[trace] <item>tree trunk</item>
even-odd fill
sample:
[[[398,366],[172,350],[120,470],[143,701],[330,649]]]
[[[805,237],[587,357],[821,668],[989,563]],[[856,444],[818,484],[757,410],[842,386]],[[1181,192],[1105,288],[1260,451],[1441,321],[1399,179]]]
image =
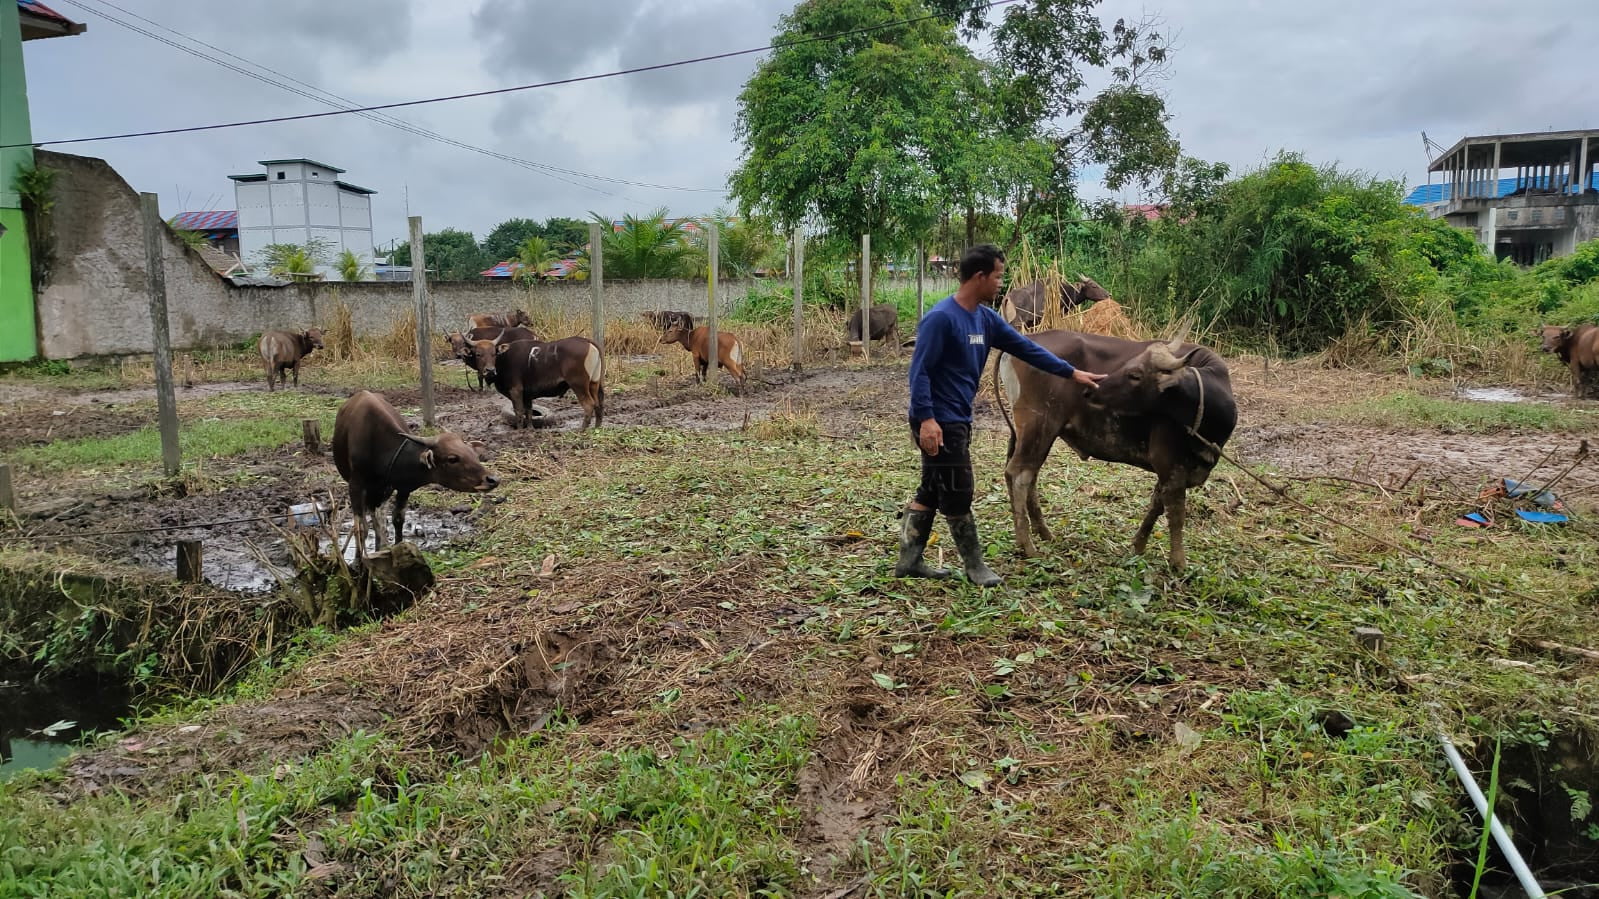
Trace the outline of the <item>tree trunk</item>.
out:
[[[968,204],[966,211],[966,239],[965,246],[968,248],[975,245],[976,241],[977,211]]]

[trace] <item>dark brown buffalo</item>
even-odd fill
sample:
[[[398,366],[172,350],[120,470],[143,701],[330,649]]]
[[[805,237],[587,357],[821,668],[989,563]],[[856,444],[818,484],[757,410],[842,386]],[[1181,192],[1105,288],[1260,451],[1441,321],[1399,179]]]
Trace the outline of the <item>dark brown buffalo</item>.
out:
[[[642,319],[663,333],[669,331],[679,329],[691,331],[695,328],[693,316],[689,313],[682,311],[647,311],[640,314]]]
[[[294,332],[277,330],[264,332],[260,338],[259,351],[264,363],[269,391],[274,390],[274,380],[280,385],[285,384],[287,379],[284,371],[292,369],[294,386],[298,387],[298,377],[301,361],[315,349],[324,348],[321,331],[315,327],[302,332]]]
[[[532,399],[561,396],[570,389],[584,410],[583,428],[602,424],[604,406],[603,357],[598,346],[586,337],[574,336],[552,341],[520,340],[498,344],[489,377],[498,391],[513,402],[513,427],[528,427],[534,416]]]
[[[392,517],[395,543],[403,540],[404,509],[412,491],[430,484],[461,492],[485,492],[495,488],[499,480],[483,466],[478,454],[479,444],[470,444],[450,431],[429,438],[413,435],[394,408],[379,394],[363,389],[349,398],[336,415],[332,449],[337,470],[349,486],[358,552],[365,553],[365,532],[369,518],[376,550],[389,542],[378,516],[379,507],[392,493],[395,497]]]
[[[690,331],[685,328],[675,328],[664,332],[659,344],[677,343],[690,352],[694,360],[696,384],[702,382],[707,378],[709,366],[709,327],[701,326]],[[742,363],[742,346],[734,335],[726,331],[719,331],[717,337],[718,355],[718,367],[725,369],[734,377],[738,390],[742,391],[746,381],[746,373]]]
[[[524,311],[517,309],[502,313],[469,314],[468,319],[468,329],[497,327],[504,328],[531,325],[531,320]]]
[[[1582,399],[1587,392],[1585,382],[1589,375],[1599,371],[1599,326],[1585,324],[1570,328],[1543,326],[1540,331],[1542,351],[1554,353],[1568,366],[1571,373],[1573,398]]]
[[[455,332],[447,335],[454,356],[476,374],[476,389],[481,390],[487,382],[492,380],[494,360],[498,345],[517,340],[538,340],[535,333],[523,327],[472,328],[468,333]],[[468,375],[468,387],[472,388],[471,375]]]
[[[1109,374],[1096,390],[1038,370],[1006,354],[997,362],[996,394],[1002,387],[1013,409],[1006,475],[1018,548],[1028,557],[1038,554],[1027,525],[1042,539],[1051,539],[1037,497],[1036,477],[1056,439],[1062,439],[1082,457],[1132,465],[1154,473],[1157,479],[1150,507],[1132,542],[1136,553],[1142,554],[1157,518],[1165,512],[1171,532],[1171,566],[1184,567],[1183,528],[1187,490],[1205,483],[1236,423],[1237,413],[1226,365],[1219,355],[1204,347],[1176,342],[1140,341],[1054,330],[1030,335],[1039,345],[1085,369]]]
[[[1043,319],[1046,306],[1043,302],[1044,282],[1035,281],[1024,286],[1011,288],[1001,305],[1002,316],[1016,328],[1035,328]],[[1092,302],[1110,298],[1109,292],[1091,278],[1080,274],[1077,283],[1062,283],[1057,298],[1061,312],[1069,312],[1083,302]]]
[[[898,350],[897,327],[898,309],[896,305],[887,303],[872,305],[869,310],[870,340],[880,340]],[[847,323],[847,339],[850,347],[861,347],[861,310],[857,307],[852,313]]]

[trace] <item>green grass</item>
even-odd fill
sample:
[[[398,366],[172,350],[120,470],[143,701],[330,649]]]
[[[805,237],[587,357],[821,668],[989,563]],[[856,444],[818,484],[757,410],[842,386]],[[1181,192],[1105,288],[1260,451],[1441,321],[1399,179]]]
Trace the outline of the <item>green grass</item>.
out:
[[[1302,410],[1301,417],[1319,420],[1333,420],[1389,428],[1433,427],[1467,431],[1488,431],[1522,429],[1560,431],[1581,430],[1599,425],[1599,412],[1534,402],[1508,403],[1447,399],[1401,392],[1331,407]]]
[[[1474,856],[1476,833],[1433,738],[1431,701],[1458,737],[1523,745],[1595,730],[1592,671],[1520,651],[1513,635],[1555,634],[1565,643],[1599,646],[1591,605],[1599,545],[1582,527],[1464,535],[1447,528],[1455,513],[1320,483],[1296,491],[1308,504],[1538,601],[1459,584],[1437,570],[1308,517],[1224,468],[1191,499],[1189,570],[1165,571],[1163,524],[1143,560],[1128,553],[1151,477],[1125,467],[1081,463],[1061,452],[1045,468],[1040,497],[1057,537],[1035,561],[1016,559],[1001,474],[1002,438],[977,434],[978,520],[1002,589],[892,579],[894,514],[915,486],[914,455],[892,422],[837,440],[804,429],[717,433],[617,428],[539,435],[526,450],[503,451],[508,470],[537,460],[539,477],[506,481],[506,504],[476,547],[504,564],[445,579],[439,597],[372,632],[392,641],[509,590],[498,610],[576,601],[559,626],[625,646],[694,611],[711,614],[682,633],[706,638],[705,653],[626,668],[636,680],[604,683],[611,705],[464,760],[390,737],[353,737],[309,760],[274,759],[255,770],[194,774],[147,798],[112,793],[61,807],[43,776],[0,787],[0,894],[178,894],[307,890],[303,849],[315,834],[347,896],[562,892],[573,895],[816,895],[864,877],[859,894],[878,896],[1072,896],[1446,895],[1450,859]],[[873,734],[884,734],[862,796],[885,814],[823,857],[810,830],[801,773],[828,750],[846,772],[865,757]],[[239,695],[256,696],[298,664],[314,679],[319,656],[348,648],[320,635],[257,673]],[[526,576],[551,552],[576,579],[551,588]],[[583,591],[616,573],[650,589],[632,599]],[[756,684],[740,679],[753,645],[791,639],[781,658],[766,650]],[[1350,636],[1357,625],[1382,628],[1390,644],[1374,657]],[[1318,723],[1329,709],[1349,716],[1356,728],[1337,739]],[[815,610],[791,631],[776,624],[771,609]],[[286,417],[301,400],[255,396],[228,403],[265,403]],[[670,721],[709,721],[697,736],[671,736]],[[513,617],[487,657],[524,637]],[[675,591],[706,577],[711,585],[673,607]],[[1531,670],[1494,662],[1532,658]]]
[[[209,397],[204,400],[180,403],[180,449],[187,465],[202,459],[221,459],[263,448],[274,448],[301,439],[301,419],[318,418],[324,434],[330,434],[336,410],[343,398],[292,391],[272,393],[243,392]],[[132,465],[160,463],[161,445],[159,427],[150,425],[133,432],[113,436],[58,440],[45,445],[18,448],[9,454],[15,464],[46,470],[97,470]]]

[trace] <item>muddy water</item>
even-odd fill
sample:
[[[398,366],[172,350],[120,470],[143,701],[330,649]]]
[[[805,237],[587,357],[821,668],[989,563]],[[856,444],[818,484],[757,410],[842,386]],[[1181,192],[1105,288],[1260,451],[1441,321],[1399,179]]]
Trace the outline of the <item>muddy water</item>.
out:
[[[118,718],[129,715],[129,696],[125,684],[88,679],[73,679],[41,684],[0,681],[0,783],[25,770],[47,769],[71,753],[76,742],[91,731],[121,730]]]
[[[1520,403],[1527,402],[1550,403],[1569,398],[1569,394],[1559,393],[1529,393],[1515,388],[1503,387],[1466,387],[1460,389],[1458,393],[1459,398],[1472,401],[1508,403]]]
[[[200,529],[164,533],[149,541],[134,545],[130,553],[135,564],[169,575],[175,571],[177,540],[198,539],[203,541],[202,575],[205,581],[220,588],[243,593],[266,593],[276,588],[281,579],[292,578],[294,571],[291,553],[282,533],[264,523],[257,523],[248,530],[235,534],[212,535]],[[434,550],[473,531],[473,524],[465,510],[441,511],[407,509],[405,538],[424,550]],[[346,561],[354,562],[357,551],[349,531],[350,519],[346,512],[339,523],[338,537]],[[324,537],[319,544],[324,553],[330,552],[330,540]],[[389,526],[386,506],[382,521]]]

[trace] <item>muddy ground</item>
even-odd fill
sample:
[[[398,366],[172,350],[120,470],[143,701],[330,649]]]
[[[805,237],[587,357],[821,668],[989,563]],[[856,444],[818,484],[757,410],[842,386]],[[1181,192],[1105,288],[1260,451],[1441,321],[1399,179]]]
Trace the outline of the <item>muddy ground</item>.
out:
[[[314,457],[295,445],[207,463],[208,472],[245,485],[184,496],[149,484],[107,490],[104,478],[74,479],[70,473],[44,478],[18,477],[17,492],[26,531],[42,545],[56,544],[86,554],[170,572],[179,540],[203,539],[207,542],[206,579],[221,587],[248,591],[268,591],[289,561],[283,535],[291,505],[313,502],[342,506],[347,496],[327,451]],[[1534,483],[1566,467],[1585,435],[1522,430],[1475,434],[1321,421],[1305,410],[1346,401],[1356,392],[1369,396],[1404,390],[1447,396],[1462,395],[1448,384],[1377,375],[1339,371],[1239,360],[1233,366],[1241,422],[1228,448],[1237,459],[1301,477],[1336,476],[1388,487],[1426,483],[1465,499],[1502,477],[1524,478],[1542,460]],[[864,421],[899,421],[905,405],[904,358],[752,373],[743,393],[712,392],[639,356],[628,361],[642,376],[607,397],[604,427],[661,427],[703,431],[737,430],[776,416],[812,420],[821,434],[844,440]],[[152,425],[154,390],[54,390],[33,385],[0,384],[0,451],[73,438],[114,436]],[[545,431],[578,429],[583,414],[571,396],[540,401],[547,414],[540,428],[520,432],[510,426],[510,403],[495,392],[468,390],[462,368],[446,363],[436,370],[436,423],[497,450],[540,442]],[[495,501],[478,504],[424,491],[413,500],[407,533],[429,551],[472,532]],[[978,467],[1002,468],[1005,423],[987,390],[977,401]],[[1586,511],[1599,508],[1599,457],[1572,468],[1558,491],[1571,508]],[[179,389],[179,402],[267,388],[258,381],[199,384]],[[421,426],[418,389],[383,391],[414,426]],[[348,396],[351,388],[304,386],[300,391],[335,397]],[[1490,387],[1465,393],[1496,399],[1523,395]],[[1524,401],[1570,405],[1570,399],[1547,393]],[[1073,464],[1061,446],[1049,467]],[[1225,465],[1217,473],[1243,477]]]

